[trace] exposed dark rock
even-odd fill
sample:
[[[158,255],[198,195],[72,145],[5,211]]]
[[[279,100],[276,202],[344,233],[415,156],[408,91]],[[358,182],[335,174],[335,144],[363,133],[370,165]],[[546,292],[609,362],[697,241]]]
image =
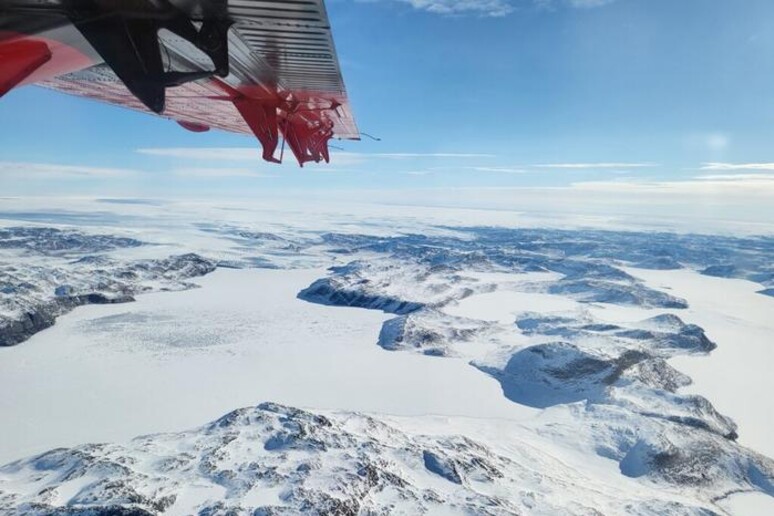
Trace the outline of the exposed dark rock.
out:
[[[378,344],[385,349],[393,351],[401,349],[411,349],[422,350],[423,354],[435,356],[446,356],[451,354],[450,347],[461,342],[468,342],[485,331],[485,326],[475,321],[454,317],[438,311],[426,308],[391,319],[384,323],[379,334]]]
[[[10,228],[0,228],[0,249],[19,249],[46,255],[68,255],[76,253],[88,253],[101,252],[124,248],[138,247],[144,244],[136,239],[106,235],[89,235],[78,231],[36,227],[14,227]]]
[[[554,294],[568,295],[577,299],[582,302],[605,303],[648,307],[684,309],[688,307],[686,301],[662,292],[646,288],[636,283],[623,284],[614,282],[583,279],[581,280],[567,281],[563,280],[550,286],[548,292]]]
[[[634,264],[634,267],[638,268],[656,270],[675,270],[683,268],[682,264],[681,264],[671,256],[656,256],[658,257],[648,258]]]
[[[738,269],[733,265],[729,264],[723,265],[713,265],[702,270],[701,274],[709,276],[729,278],[735,277],[738,273]]]
[[[423,305],[419,303],[403,300],[387,295],[373,294],[345,287],[332,278],[324,278],[316,281],[298,294],[299,299],[321,304],[349,307],[356,307],[380,310],[390,313],[399,314],[406,314],[421,309]]]
[[[430,451],[423,451],[423,459],[425,467],[430,471],[456,484],[461,484],[462,480],[453,461],[445,459]]]
[[[116,264],[105,270],[88,270],[84,272],[76,270],[43,270],[39,271],[41,284],[49,280],[49,276],[54,278],[69,277],[73,282],[59,283],[49,289],[39,287],[32,283],[16,280],[16,271],[10,270],[5,273],[7,277],[6,284],[15,286],[8,291],[13,297],[2,301],[12,309],[10,315],[0,315],[0,347],[16,345],[26,340],[36,333],[53,325],[57,317],[79,306],[91,304],[110,304],[132,302],[135,294],[146,292],[154,287],[144,286],[144,282],[160,283],[162,289],[179,289],[193,287],[185,281],[215,271],[216,266],[213,262],[198,255],[191,253],[158,260],[140,260],[123,264]],[[73,243],[68,246],[61,242],[57,246],[71,250],[80,248]],[[0,281],[4,271],[0,268]],[[128,246],[134,244],[120,241]],[[80,239],[78,245],[85,245]]]
[[[18,344],[26,340],[31,336],[38,332],[50,327],[55,323],[56,312],[46,307],[41,307],[40,310],[25,313],[15,320],[7,320],[0,322],[0,346],[10,346]]]
[[[515,402],[534,407],[543,408],[562,403],[570,403],[587,399],[598,399],[602,397],[608,380],[614,372],[615,368],[612,362],[601,359],[582,351],[575,345],[564,342],[555,342],[528,347],[514,354],[502,370],[484,366],[478,366],[493,376],[500,382],[506,397]]]
[[[638,362],[622,374],[622,377],[639,381],[652,388],[663,390],[674,393],[680,388],[691,384],[691,379],[686,375],[678,371],[669,365],[666,360],[658,358],[653,358]]]

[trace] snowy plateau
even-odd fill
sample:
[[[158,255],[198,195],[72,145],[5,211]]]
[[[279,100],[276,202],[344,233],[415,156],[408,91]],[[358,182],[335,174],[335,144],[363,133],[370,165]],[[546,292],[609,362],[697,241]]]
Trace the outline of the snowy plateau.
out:
[[[774,415],[774,377],[774,237],[572,226],[471,210],[379,207],[292,207],[267,204],[91,199],[52,202],[45,199],[1,199],[0,208],[0,465],[0,514],[19,515],[526,514],[622,514],[651,515],[774,514],[774,444],[770,439]]]

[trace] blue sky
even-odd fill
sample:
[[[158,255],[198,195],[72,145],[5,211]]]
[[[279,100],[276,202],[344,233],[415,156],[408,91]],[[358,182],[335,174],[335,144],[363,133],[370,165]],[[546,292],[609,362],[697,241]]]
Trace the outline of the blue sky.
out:
[[[8,194],[53,193],[71,194],[204,195],[298,190],[355,189],[390,190],[493,188],[569,188],[631,191],[640,188],[717,195],[730,189],[740,195],[774,194],[774,5],[768,0],[331,0],[327,3],[346,83],[360,128],[383,141],[340,142],[329,167],[270,166],[259,161],[256,142],[248,137],[217,132],[194,135],[169,121],[31,87],[15,90],[0,101],[0,188]]]

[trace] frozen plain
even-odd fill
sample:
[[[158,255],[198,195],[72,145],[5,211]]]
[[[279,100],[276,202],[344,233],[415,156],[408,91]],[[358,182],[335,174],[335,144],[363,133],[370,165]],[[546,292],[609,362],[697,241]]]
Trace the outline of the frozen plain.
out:
[[[386,352],[374,345],[384,315],[359,308],[344,309],[308,303],[296,298],[298,292],[326,272],[322,270],[253,270],[220,270],[198,281],[202,288],[185,292],[146,294],[130,305],[85,306],[62,318],[54,327],[13,348],[5,349],[0,369],[0,389],[18,394],[0,400],[0,412],[15,416],[2,419],[0,461],[4,463],[56,447],[128,439],[137,435],[190,428],[237,408],[266,400],[306,408],[359,411],[400,415],[435,414],[453,416],[521,418],[536,411],[507,402],[500,394],[498,384],[461,361],[436,360],[420,356]]]
[[[365,220],[335,211],[314,219],[319,227],[311,227],[304,213],[281,225],[271,222],[272,212],[232,211],[210,207],[208,218],[191,223],[189,215],[195,209],[156,210],[173,213],[143,231],[129,227],[137,239],[155,241],[155,247],[131,249],[123,255],[167,254],[175,249],[198,252],[231,268],[235,261],[258,258],[291,270],[223,269],[196,281],[202,288],[180,293],[146,294],[130,305],[84,306],[60,318],[56,325],[15,347],[3,349],[2,391],[16,395],[3,398],[3,435],[13,436],[3,443],[1,463],[52,448],[96,441],[126,441],[134,435],[181,430],[212,420],[233,409],[267,400],[314,410],[364,411],[413,434],[461,433],[489,444],[511,458],[523,455],[527,444],[566,466],[551,472],[541,483],[581,486],[591,478],[600,489],[599,498],[582,498],[586,508],[598,505],[616,513],[615,500],[634,499],[635,505],[619,512],[634,512],[654,499],[744,513],[744,507],[733,506],[737,499],[767,506],[771,498],[758,492],[698,502],[685,486],[662,493],[663,484],[620,474],[618,463],[556,438],[544,438],[541,431],[554,426],[577,425],[575,408],[566,411],[561,404],[544,410],[507,400],[493,376],[481,372],[515,349],[552,340],[513,332],[447,341],[445,351],[437,347],[418,353],[387,352],[409,350],[381,342],[380,327],[389,318],[380,311],[334,306],[295,298],[300,291],[329,274],[321,268],[335,263],[342,267],[355,258],[383,255],[385,242],[355,242],[356,256],[310,250],[301,243],[297,253],[269,245],[265,236],[246,238],[236,233],[269,229],[291,242],[312,240],[324,230],[348,234],[408,234],[426,231],[415,213],[396,221],[378,208]],[[544,291],[561,276],[556,272],[494,272],[479,265],[463,266],[463,285],[483,286],[481,293],[433,293],[447,278],[442,276],[422,293],[405,284],[399,250],[385,249],[397,255],[398,273],[376,269],[354,272],[386,289],[381,300],[348,298],[347,303],[392,311],[385,299],[439,304],[441,313],[508,326],[522,313],[561,314],[580,312],[596,321],[620,322],[641,321],[658,314],[673,313],[704,328],[718,347],[706,356],[677,354],[668,361],[697,382],[680,390],[700,393],[738,423],[739,442],[770,456],[765,436],[771,421],[771,401],[760,395],[753,407],[733,401],[749,398],[750,381],[761,393],[770,392],[767,376],[737,375],[737,368],[764,363],[771,355],[761,336],[771,335],[767,320],[772,298],[754,292],[761,285],[732,278],[716,278],[687,271],[625,269],[652,287],[689,302],[687,310],[586,300],[576,281],[561,295]],[[69,225],[108,234],[133,217],[144,218],[153,206],[120,205],[119,223],[105,224],[105,213],[118,211],[111,205],[83,201],[80,208],[66,212],[25,214],[39,225],[50,225],[69,214]],[[434,211],[432,232],[441,236],[456,233],[441,221],[456,223],[472,214]],[[726,361],[716,356],[730,338],[752,344]],[[706,296],[708,285],[739,293],[724,306],[719,295]],[[411,324],[448,324],[441,315],[431,314]],[[475,222],[508,218],[502,214],[476,213]],[[711,377],[720,370],[728,377],[720,389]],[[569,499],[558,500],[557,506],[574,513]],[[716,324],[720,315],[733,322],[733,328]],[[464,330],[450,335],[463,335],[478,323],[465,322]],[[734,312],[740,305],[755,307],[751,312]],[[425,247],[409,240],[398,245]],[[425,221],[429,212],[418,210]]]

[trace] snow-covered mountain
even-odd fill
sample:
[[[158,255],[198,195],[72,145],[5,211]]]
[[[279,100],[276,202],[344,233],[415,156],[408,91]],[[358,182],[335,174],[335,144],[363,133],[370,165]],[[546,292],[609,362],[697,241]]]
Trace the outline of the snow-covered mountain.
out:
[[[737,238],[667,233],[431,226],[386,237],[383,226],[369,234],[367,224],[341,231],[289,227],[271,230],[248,222],[191,220],[185,223],[186,238],[158,238],[164,227],[145,240],[140,232],[32,224],[0,228],[0,346],[16,345],[53,324],[55,319],[78,305],[127,302],[144,292],[190,289],[193,279],[221,268],[289,269],[325,265],[330,269],[297,293],[299,302],[382,311],[389,315],[371,345],[432,360],[463,360],[474,371],[498,383],[505,400],[540,411],[541,416],[511,424],[493,438],[495,422],[447,418],[442,429],[430,415],[407,421],[381,414],[301,410],[271,403],[238,410],[195,430],[139,437],[127,444],[92,444],[49,452],[0,467],[0,511],[15,514],[388,514],[458,513],[465,514],[721,514],[721,503],[734,493],[753,492],[774,496],[774,460],[737,443],[741,429],[700,393],[685,393],[692,379],[669,362],[677,357],[706,356],[718,347],[702,328],[683,318],[691,303],[672,291],[642,282],[632,271],[690,269],[706,276],[756,281],[764,297],[774,290],[774,239],[766,237]],[[584,468],[577,456],[605,466]]]
[[[331,269],[331,276],[314,283],[299,296],[309,301],[384,310],[398,316],[384,323],[378,344],[389,350],[415,352],[435,356],[460,356],[501,383],[504,395],[514,402],[547,410],[546,415],[571,411],[571,416],[549,426],[555,439],[568,443],[586,440],[590,451],[618,462],[621,474],[633,477],[654,477],[679,489],[697,489],[705,499],[716,499],[738,490],[756,489],[774,495],[774,462],[734,443],[738,430],[731,419],[717,412],[706,398],[677,392],[692,381],[668,364],[668,359],[685,354],[706,354],[716,348],[700,327],[684,323],[676,314],[665,312],[640,320],[610,322],[599,317],[598,305],[615,305],[639,309],[680,311],[688,306],[684,300],[646,286],[618,266],[627,261],[644,261],[642,247],[635,253],[628,246],[647,239],[644,235],[580,232],[539,235],[535,232],[485,230],[470,231],[481,238],[452,240],[408,236],[369,243],[366,237],[357,242],[357,248],[386,253],[383,258],[356,261]],[[567,297],[577,302],[572,309],[516,313],[510,322],[484,321],[455,315],[455,307],[470,296],[498,291]],[[697,246],[690,238],[672,236],[673,255],[707,262],[707,257],[678,247],[684,241]],[[504,284],[491,274],[521,272],[524,280]],[[664,254],[666,236],[660,235],[660,245],[651,245],[654,256]],[[747,258],[747,262],[768,271],[765,257]],[[765,272],[736,270],[737,274],[768,278]],[[719,255],[730,255],[733,251],[721,248]],[[768,249],[769,242],[762,238],[760,246]],[[523,339],[514,343],[516,333]]]
[[[105,304],[129,302],[139,293],[187,289],[193,286],[188,280],[214,271],[216,264],[194,253],[174,255],[167,258],[127,260],[119,258],[119,251],[142,246],[143,242],[130,238],[43,227],[11,227],[0,230],[0,247],[7,257],[0,264],[0,346],[10,346],[22,342],[38,332],[54,324],[56,318],[77,306],[88,304]]]
[[[634,514],[712,514],[711,500],[686,501],[687,497],[658,491],[658,483],[680,480],[688,493],[700,493],[723,458],[714,456],[712,448],[704,448],[705,463],[685,463],[678,448],[655,455],[649,444],[639,443],[626,461],[633,474],[653,476],[653,485],[628,494],[583,478],[577,472],[515,436],[504,436],[505,443],[493,446],[456,433],[422,435],[362,414],[333,413],[319,414],[265,402],[257,407],[238,409],[200,428],[180,433],[143,436],[125,445],[86,445],[71,449],[59,449],[0,468],[0,508],[8,515],[67,514],[302,514],[507,514],[608,513],[625,511]],[[734,477],[724,478],[728,489],[748,487],[753,470],[762,476],[760,458],[753,457],[733,470]]]

